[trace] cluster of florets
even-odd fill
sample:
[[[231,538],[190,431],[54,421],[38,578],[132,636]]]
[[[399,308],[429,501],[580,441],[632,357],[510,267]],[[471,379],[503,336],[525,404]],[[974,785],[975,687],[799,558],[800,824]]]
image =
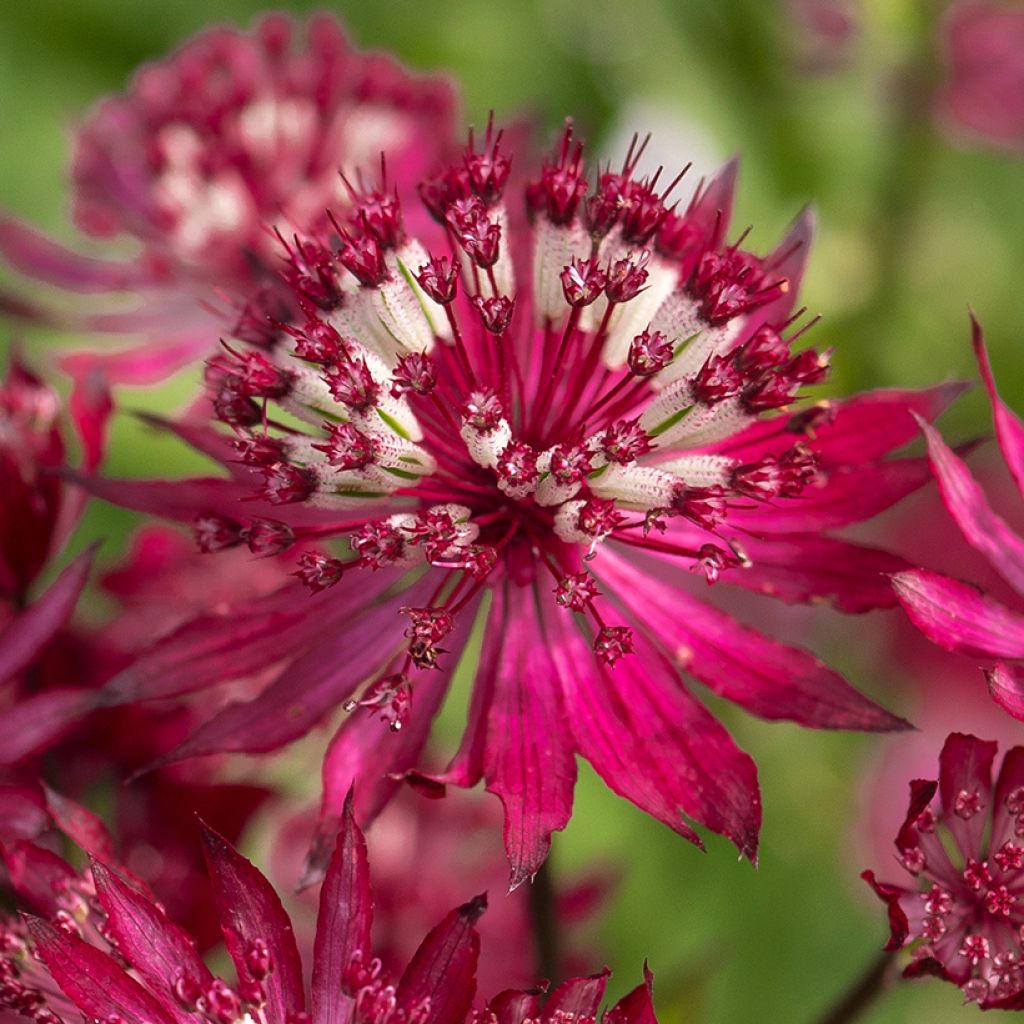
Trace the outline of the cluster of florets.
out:
[[[263,480],[258,496],[273,504],[306,502],[329,511],[390,507],[389,514],[338,522],[334,534],[348,537],[351,559],[304,552],[298,574],[315,592],[332,586],[350,565],[375,569],[429,564],[465,578],[441,581],[436,611],[452,616],[515,551],[527,546],[554,576],[559,604],[592,618],[595,654],[610,665],[632,649],[629,627],[606,625],[594,607],[597,589],[582,582],[600,543],[611,537],[640,545],[677,516],[711,535],[678,553],[711,582],[744,562],[740,547],[721,535],[732,505],[794,497],[815,477],[813,458],[799,447],[749,462],[713,452],[717,443],[797,398],[801,388],[824,378],[828,361],[811,350],[794,354],[783,333],[797,317],[772,322],[771,310],[788,310],[790,282],[785,270],[799,244],[766,260],[721,239],[721,211],[708,212],[704,189],[681,211],[669,200],[679,178],[664,189],[634,172],[643,147],[634,145],[619,172],[605,170],[592,190],[570,128],[526,192],[531,287],[519,285],[518,215],[505,204],[511,164],[491,123],[478,150],[472,135],[462,158],[420,185],[420,195],[449,251],[433,254],[405,231],[397,191],[389,190],[383,165],[380,186],[346,182],[350,209],[326,231],[282,241],[283,279],[292,291],[294,310],[243,353],[230,346],[208,365],[216,415],[235,432],[238,458]],[[256,551],[277,552],[303,535],[266,522],[200,524],[204,549],[247,543]],[[436,664],[437,645],[416,634],[409,654],[417,668]]]

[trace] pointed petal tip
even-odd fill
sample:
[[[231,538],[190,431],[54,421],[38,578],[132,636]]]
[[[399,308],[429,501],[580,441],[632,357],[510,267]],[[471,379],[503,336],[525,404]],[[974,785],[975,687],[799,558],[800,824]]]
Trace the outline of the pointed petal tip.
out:
[[[460,916],[470,924],[474,923],[482,917],[488,907],[488,897],[486,892],[479,894],[459,908]]]

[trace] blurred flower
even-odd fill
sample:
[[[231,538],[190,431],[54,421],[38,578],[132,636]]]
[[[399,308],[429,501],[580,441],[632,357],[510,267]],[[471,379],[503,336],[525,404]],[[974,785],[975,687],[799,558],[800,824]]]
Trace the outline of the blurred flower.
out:
[[[915,625],[932,641],[950,650],[995,663],[986,673],[992,698],[1017,719],[1024,719],[1024,617],[975,587],[927,569],[914,569],[894,575],[893,582],[898,598]],[[945,506],[969,545],[982,555],[1018,594],[1024,594],[1024,540],[994,510],[964,462],[945,443],[935,429],[923,422],[930,460]],[[1024,425],[998,396],[979,324],[973,321],[974,346],[992,406],[998,443],[1019,491],[1024,489]]]
[[[214,976],[199,956],[191,936],[172,921],[139,881],[123,874],[84,839],[91,856],[89,872],[81,877],[60,859],[24,842],[4,852],[18,892],[48,918],[4,921],[0,949],[0,1007],[12,1008],[43,1024],[86,1018],[110,1022],[145,1021],[157,1024],[324,1024],[347,1020],[360,1024],[516,1024],[527,1019],[562,1024],[597,1020],[608,972],[564,982],[545,1002],[537,992],[502,991],[482,1011],[473,1011],[480,941],[474,925],[487,906],[483,895],[453,910],[429,932],[395,984],[374,955],[369,936],[374,913],[365,842],[347,806],[322,889],[312,968],[311,998],[307,1003],[302,966],[290,921],[270,883],[219,834],[204,826],[203,841],[224,940],[238,980],[233,984]],[[644,982],[602,1017],[609,1024],[655,1024],[648,974]]]
[[[475,792],[451,792],[443,799],[429,799],[412,787],[405,787],[374,823],[367,836],[375,883],[375,950],[385,967],[400,965],[411,957],[424,931],[469,891],[503,892],[507,887],[507,865],[500,837],[501,810],[494,802]],[[508,986],[531,986],[537,979],[541,952],[532,931],[531,892],[523,887],[492,901],[486,916],[478,924],[482,950],[477,982],[485,992]],[[604,909],[618,873],[608,870],[562,874],[553,881],[553,916],[558,928],[558,977],[580,972],[599,959],[595,942],[582,941],[581,931]],[[272,879],[282,887],[293,887],[300,874],[316,818],[314,807],[290,818],[277,833],[272,856]],[[312,949],[316,920],[316,890],[310,886],[295,896],[291,915],[301,953]]]
[[[1021,958],[1024,939],[1024,904],[1021,900],[1024,857],[1024,747],[1015,747],[1006,754],[993,788],[992,768],[997,744],[955,732],[948,737],[940,755],[939,782],[918,779],[910,783],[910,807],[895,842],[901,864],[915,881],[915,889],[878,882],[871,870],[862,874],[887,906],[891,935],[887,949],[894,950],[921,939],[905,976],[933,973],[960,986],[967,1000],[986,1008],[1023,1009],[1024,965]],[[940,806],[932,806],[937,792]]]
[[[1024,9],[1018,3],[992,2],[953,2],[945,15],[942,38],[946,78],[939,96],[939,111],[956,133],[1016,151],[1024,151]]]
[[[217,299],[231,303],[260,285],[275,286],[280,256],[272,227],[289,236],[295,225],[317,224],[327,206],[344,209],[349,197],[341,177],[387,154],[390,175],[403,189],[425,174],[453,141],[454,92],[444,79],[412,76],[385,54],[363,54],[351,47],[334,17],[321,13],[299,28],[288,15],[269,15],[248,32],[220,27],[200,35],[163,60],[141,68],[127,93],[102,100],[77,132],[73,167],[75,223],[90,236],[103,239],[125,237],[141,245],[141,253],[122,261],[97,259],[76,253],[10,219],[0,219],[0,254],[26,275],[66,291],[90,294],[129,292],[140,299],[135,309],[87,316],[52,314],[58,320],[112,334],[143,333],[147,343],[103,359],[110,379],[139,383],[157,379],[208,353],[217,322],[201,306]],[[273,294],[264,294],[267,314],[276,309]],[[257,331],[267,327],[262,317],[248,326]]]
[[[839,70],[849,59],[851,49],[861,32],[862,12],[858,0],[784,0],[789,16],[788,34],[796,50],[797,63],[805,71],[812,74],[828,74]]]
[[[302,735],[340,704],[350,711],[325,755],[321,836],[332,836],[344,795],[356,774],[364,779],[361,813],[371,816],[413,768],[476,620],[484,643],[463,747],[437,781],[472,787],[482,778],[506,807],[505,837],[515,884],[534,874],[571,812],[576,752],[588,759],[610,787],[694,842],[700,839],[679,811],[728,838],[753,858],[761,816],[754,764],[679,680],[679,668],[756,714],[818,727],[886,730],[904,727],[807,652],[781,645],[689,595],[679,584],[681,569],[792,601],[827,601],[850,613],[896,603],[883,574],[906,566],[895,556],[831,536],[830,531],[871,517],[928,479],[926,460],[887,458],[916,433],[911,411],[933,418],[957,391],[882,392],[778,415],[825,375],[827,357],[793,349],[794,304],[811,232],[807,214],[767,257],[726,242],[735,168],[731,164],[678,211],[655,179],[634,178],[635,150],[591,189],[570,130],[527,188],[528,224],[502,199],[510,163],[490,126],[483,141],[420,190],[452,248],[440,257],[407,236],[395,192],[365,188],[335,235],[289,241],[287,276],[305,313],[265,345],[229,345],[208,366],[214,409],[234,435],[178,428],[181,435],[225,463],[233,478],[167,482],[89,481],[94,493],[145,512],[196,519],[200,541],[213,551],[242,543],[248,513],[276,518],[275,551],[293,539],[346,538],[352,557],[304,552],[297,574],[316,597],[303,603],[292,588],[182,629],[109,684],[107,700],[125,702],[192,692],[279,659],[285,669],[258,699],[226,708],[170,756],[275,749]]]

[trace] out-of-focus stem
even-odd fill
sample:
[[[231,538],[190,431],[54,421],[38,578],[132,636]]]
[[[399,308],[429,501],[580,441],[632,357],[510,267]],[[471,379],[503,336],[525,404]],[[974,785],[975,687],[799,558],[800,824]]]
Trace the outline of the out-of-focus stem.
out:
[[[529,890],[531,916],[533,928],[537,969],[540,977],[557,983],[560,971],[560,941],[551,868],[551,860],[550,855],[534,878]]]
[[[836,1004],[817,1020],[816,1024],[850,1024],[861,1017],[887,989],[894,961],[891,954],[884,952],[868,964],[862,976],[855,981]]]

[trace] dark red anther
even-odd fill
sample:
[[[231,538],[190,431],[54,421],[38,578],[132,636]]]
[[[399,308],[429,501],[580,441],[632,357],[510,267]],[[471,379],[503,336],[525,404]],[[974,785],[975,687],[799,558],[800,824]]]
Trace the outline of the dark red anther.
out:
[[[326,444],[317,444],[312,447],[327,454],[327,461],[333,466],[342,470],[360,470],[376,463],[378,455],[378,445],[372,436],[366,434],[350,423],[327,424],[328,438]]]
[[[360,235],[348,234],[337,254],[339,262],[363,285],[369,287],[378,287],[387,279],[388,273],[384,258],[384,252],[377,238],[368,233]]]
[[[449,207],[458,200],[471,198],[472,193],[469,175],[463,165],[449,166],[439,174],[418,184],[418,192],[421,200],[433,219],[442,225],[446,224],[446,215]]]
[[[596,538],[604,537],[624,521],[624,516],[617,509],[614,502],[610,499],[592,498],[584,503],[578,514],[577,525],[581,532]]]
[[[384,251],[395,250],[404,242],[405,238],[400,205],[397,193],[388,194],[378,191],[368,191],[360,193],[353,191],[354,207],[351,218],[363,234],[372,236]]]
[[[600,296],[606,285],[608,278],[595,259],[583,259],[573,258],[569,265],[563,268],[560,275],[563,293],[567,303],[574,308],[582,308],[591,304]]]
[[[231,445],[239,457],[239,461],[252,468],[267,466],[280,461],[286,461],[287,455],[286,445],[282,439],[261,434],[250,434],[240,436],[232,440]]]
[[[429,395],[435,388],[438,377],[437,365],[432,358],[424,353],[412,352],[399,359],[392,376],[393,383],[390,392],[393,397],[399,397],[409,392],[414,392],[420,395]]]
[[[446,256],[431,257],[427,263],[421,265],[415,279],[429,298],[440,305],[448,305],[454,301],[457,295],[458,277],[457,268],[454,262],[450,262]]]
[[[744,376],[730,357],[722,355],[711,355],[695,376],[692,383],[693,398],[700,403],[712,406],[739,394],[747,382]]]
[[[496,463],[495,470],[500,480],[512,489],[533,486],[539,478],[539,472],[537,466],[537,454],[528,444],[514,439],[501,452]]]
[[[470,393],[461,410],[462,416],[466,423],[481,433],[487,433],[496,429],[505,415],[501,403],[493,389],[484,388]]]
[[[490,220],[485,205],[476,197],[466,200],[457,200],[447,209],[446,216],[447,223],[460,246],[477,266],[483,269],[491,267],[496,263],[500,254],[501,229],[499,224]]]
[[[286,524],[279,521],[261,518],[251,520],[249,526],[244,529],[243,534],[250,551],[257,556],[270,557],[281,553],[291,547],[294,543],[295,537],[290,527]]]
[[[494,132],[493,112],[488,120],[483,150],[476,154],[472,129],[470,130],[469,139],[463,162],[470,187],[473,193],[488,206],[494,205],[502,196],[510,171],[510,160],[499,151],[503,131]]]
[[[272,504],[288,504],[306,501],[317,488],[316,476],[311,470],[284,462],[280,462],[262,469],[264,480],[259,496]]]
[[[766,370],[779,366],[789,358],[790,351],[789,345],[774,328],[766,325],[758,329],[753,336],[736,350],[733,357],[738,367],[746,373]]]
[[[630,371],[637,377],[649,377],[659,372],[672,361],[674,354],[673,347],[661,332],[646,330],[632,340],[627,360]]]
[[[292,246],[284,243],[287,254],[287,260],[282,276],[290,288],[302,302],[325,311],[334,310],[343,304],[343,292],[340,286],[338,270],[332,252],[317,241],[296,239]]]
[[[554,158],[543,165],[540,178],[530,183],[526,189],[527,208],[532,219],[541,214],[553,225],[566,225],[575,218],[579,204],[587,194],[589,186],[582,168],[582,146],[579,142],[573,143],[573,130],[570,122],[564,130]]]
[[[574,611],[583,611],[590,602],[600,594],[593,576],[588,573],[582,572],[570,573],[559,579],[554,591],[557,603],[561,606]]]
[[[412,697],[412,689],[405,675],[398,673],[381,678],[368,688],[361,699],[347,701],[343,708],[349,712],[359,707],[380,711],[380,720],[387,724],[391,731],[398,731],[403,727],[411,707]]]
[[[621,626],[603,626],[594,641],[593,648],[595,654],[602,663],[612,666],[624,656],[633,652],[634,648],[633,632],[629,627]]]
[[[753,463],[737,467],[731,474],[730,484],[733,489],[749,497],[765,501],[780,497],[794,497],[800,494],[817,476],[817,465],[813,454],[799,445],[778,455],[770,454]]]
[[[197,516],[193,524],[196,541],[200,552],[210,553],[238,546],[243,542],[243,525],[236,520],[214,513]]]
[[[225,353],[209,359],[206,376],[207,382],[219,380],[222,386],[228,386],[236,396],[246,397],[280,399],[291,391],[294,375],[282,369],[257,351],[237,352],[225,346]]]
[[[301,328],[285,328],[295,340],[294,353],[300,358],[316,364],[326,365],[347,357],[347,346],[336,329],[330,324],[316,317],[310,317]]]
[[[245,952],[245,961],[246,967],[252,977],[257,980],[262,980],[269,974],[272,968],[272,960],[269,948],[266,942],[261,939],[254,939],[248,945]]]
[[[263,1008],[267,1001],[267,995],[266,988],[262,981],[254,979],[246,979],[239,982],[238,988],[240,999],[246,1006],[257,1009]]]
[[[281,337],[280,324],[288,318],[290,312],[279,295],[271,288],[264,286],[242,306],[235,324],[231,331],[232,337],[264,349],[271,349]]]
[[[741,564],[739,560],[734,553],[714,544],[705,544],[700,547],[696,561],[692,567],[692,571],[703,572],[709,585],[716,583],[724,569],[736,567]]]
[[[242,1016],[241,1004],[237,995],[220,979],[215,979],[210,985],[203,997],[204,1008],[205,1014],[219,1024],[235,1024]]]
[[[345,565],[338,559],[328,557],[318,552],[308,551],[302,554],[297,563],[299,568],[293,575],[300,579],[302,583],[314,593],[318,593],[335,585],[341,580]]]
[[[487,577],[494,568],[498,560],[497,550],[492,545],[475,545],[465,551],[463,558],[463,567],[475,580],[481,580]]]
[[[605,237],[617,223],[625,201],[624,187],[626,183],[620,174],[606,173],[599,178],[594,194],[588,197],[584,205],[587,228],[595,240]]]
[[[609,461],[622,465],[629,465],[652,450],[650,435],[639,426],[639,417],[633,419],[617,421],[601,434],[599,441],[602,452]]]
[[[555,480],[564,485],[573,485],[581,483],[592,470],[592,453],[582,445],[559,444],[552,451],[549,469]]]
[[[478,312],[484,329],[495,336],[499,336],[505,333],[510,325],[514,310],[514,300],[504,296],[496,296],[485,299],[479,295],[473,298],[474,305]]]
[[[633,299],[643,290],[648,278],[647,266],[650,258],[650,253],[645,250],[637,255],[630,255],[614,262],[608,270],[606,292],[609,301],[616,303],[624,303]]]
[[[712,531],[718,527],[725,518],[726,506],[722,489],[714,487],[690,487],[680,484],[673,493],[671,504],[672,511],[705,530]]]
[[[411,623],[404,633],[407,637],[437,644],[453,631],[455,623],[451,613],[442,608],[420,608],[404,607],[399,610],[410,616]]]
[[[373,522],[365,525],[353,534],[351,542],[353,548],[359,556],[362,563],[373,569],[379,569],[394,563],[404,552],[405,540],[399,530],[387,522]]]
[[[380,397],[381,387],[374,379],[364,358],[347,358],[326,368],[324,377],[333,397],[352,411],[360,413],[367,413],[376,406]]]

